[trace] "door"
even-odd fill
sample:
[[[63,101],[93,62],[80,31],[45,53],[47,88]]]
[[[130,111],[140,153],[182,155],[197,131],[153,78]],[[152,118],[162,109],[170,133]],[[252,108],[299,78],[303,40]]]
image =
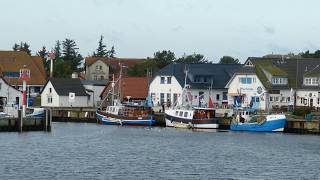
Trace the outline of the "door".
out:
[[[199,100],[198,104],[200,108],[202,105],[202,104],[204,97],[204,92],[200,91],[199,94],[199,98],[198,98]]]
[[[311,98],[310,101],[310,107],[313,107],[313,98]]]

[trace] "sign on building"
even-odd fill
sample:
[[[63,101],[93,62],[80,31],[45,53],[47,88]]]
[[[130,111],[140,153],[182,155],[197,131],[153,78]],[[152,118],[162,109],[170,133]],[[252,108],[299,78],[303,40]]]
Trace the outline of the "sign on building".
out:
[[[69,103],[73,103],[75,100],[75,93],[69,92]]]

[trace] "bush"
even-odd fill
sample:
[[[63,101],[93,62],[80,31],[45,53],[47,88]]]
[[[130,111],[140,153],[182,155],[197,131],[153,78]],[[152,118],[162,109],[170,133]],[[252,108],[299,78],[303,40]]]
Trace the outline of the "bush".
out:
[[[310,113],[311,111],[309,107],[298,107],[300,108],[295,108],[293,114],[293,115],[300,116],[305,116],[305,115]]]

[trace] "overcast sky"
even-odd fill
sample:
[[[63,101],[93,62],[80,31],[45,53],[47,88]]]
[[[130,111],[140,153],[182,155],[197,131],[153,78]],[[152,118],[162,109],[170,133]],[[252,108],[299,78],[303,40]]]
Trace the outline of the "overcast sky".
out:
[[[1,19],[0,50],[10,50],[14,43],[22,41],[27,42],[31,45],[33,54],[44,45],[51,49],[54,45],[55,41],[70,38],[75,40],[82,55],[86,56],[97,48],[99,36],[103,35],[108,48],[114,44],[117,57],[130,57],[135,58],[152,57],[154,52],[164,49],[174,51],[177,57],[185,54],[198,53],[202,54],[208,59],[217,62],[221,56],[226,55],[238,57],[243,63],[248,56],[260,56],[270,53],[285,53],[292,52],[296,53],[307,50],[313,51],[320,48],[320,1],[316,0],[305,1],[301,0],[0,0],[1,7],[0,14]]]

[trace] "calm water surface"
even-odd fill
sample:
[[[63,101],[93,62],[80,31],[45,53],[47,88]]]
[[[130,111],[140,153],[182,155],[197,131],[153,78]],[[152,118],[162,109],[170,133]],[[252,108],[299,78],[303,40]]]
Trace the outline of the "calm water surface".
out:
[[[255,133],[217,132],[198,132],[168,128],[122,127],[91,124],[63,123],[54,123],[52,133],[37,132],[15,133],[0,133],[0,179],[137,179],[320,179],[320,136],[299,135],[276,133]]]

